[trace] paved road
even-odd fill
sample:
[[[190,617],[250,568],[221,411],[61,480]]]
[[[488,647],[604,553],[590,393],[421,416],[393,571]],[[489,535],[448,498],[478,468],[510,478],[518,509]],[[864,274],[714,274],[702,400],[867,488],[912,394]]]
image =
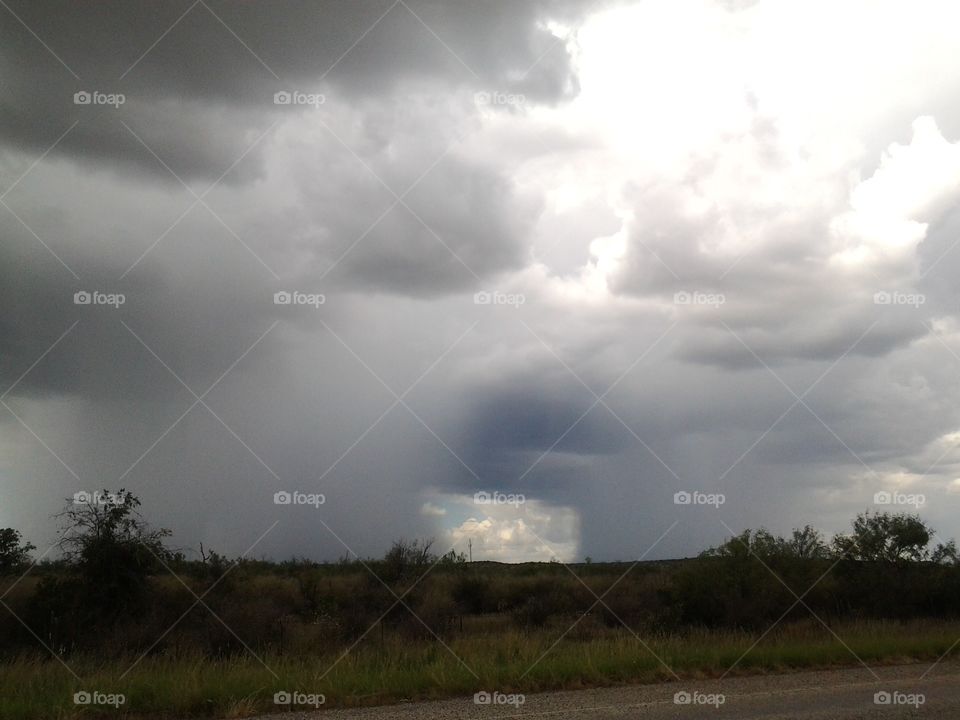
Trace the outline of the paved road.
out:
[[[784,720],[797,718],[823,720],[856,720],[864,718],[926,718],[932,720],[960,718],[960,665],[953,663],[940,664],[924,678],[919,677],[931,667],[928,663],[869,669],[862,667],[834,670],[696,681],[534,694],[527,695],[522,705],[476,705],[472,697],[435,702],[411,703],[371,708],[271,715],[269,719],[298,720],[491,720],[497,718],[543,718],[547,720],[604,720],[635,718],[648,720],[712,718],[736,718],[740,720]],[[677,705],[673,698],[679,691],[697,699],[689,704]],[[893,699],[890,704],[876,704],[875,693],[888,692]],[[708,705],[705,701],[718,700],[718,693],[723,695],[723,704]]]

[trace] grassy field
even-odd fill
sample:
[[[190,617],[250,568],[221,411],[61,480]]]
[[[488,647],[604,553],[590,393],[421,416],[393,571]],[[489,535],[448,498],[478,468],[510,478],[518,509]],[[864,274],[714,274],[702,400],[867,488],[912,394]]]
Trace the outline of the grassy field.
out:
[[[106,661],[73,656],[65,659],[80,681],[56,660],[26,656],[0,667],[0,716],[6,720],[39,720],[102,717],[242,717],[278,710],[272,696],[278,691],[324,694],[327,707],[357,706],[470,694],[477,691],[525,692],[637,682],[672,681],[674,672],[682,678],[719,677],[736,663],[735,674],[859,664],[853,653],[869,665],[941,657],[960,635],[960,623],[927,621],[846,623],[833,627],[842,643],[820,624],[812,620],[778,627],[753,647],[759,633],[717,631],[643,637],[650,650],[626,630],[574,632],[552,646],[568,624],[531,631],[510,630],[495,636],[450,638],[446,649],[438,640],[415,642],[373,633],[346,655],[340,652],[306,658],[261,656],[263,663],[249,654],[220,661],[202,657],[149,656],[120,678],[136,658]],[[127,702],[118,708],[74,705],[74,692],[123,693]]]
[[[916,517],[886,514],[857,516],[853,536],[839,535],[829,544],[810,526],[781,538],[763,530],[746,531],[695,558],[637,563],[474,563],[452,553],[439,557],[429,552],[430,541],[396,541],[383,558],[335,562],[229,560],[211,552],[198,561],[162,548],[162,531],[150,535],[129,515],[138,504],[133,496],[109,509],[84,505],[72,511],[99,531],[80,536],[82,554],[35,567],[22,580],[11,574],[0,585],[6,612],[0,612],[0,719],[19,720],[115,717],[141,718],[242,717],[290,708],[273,700],[276,693],[292,693],[297,709],[345,707],[468,695],[480,691],[510,694],[605,685],[717,677],[729,674],[938,659],[960,638],[960,558],[954,546],[928,549],[932,534]],[[126,537],[122,522],[131,522],[138,532]],[[76,702],[77,693],[93,695],[93,703]],[[42,652],[53,647],[64,662]],[[813,619],[829,618],[832,631]]]

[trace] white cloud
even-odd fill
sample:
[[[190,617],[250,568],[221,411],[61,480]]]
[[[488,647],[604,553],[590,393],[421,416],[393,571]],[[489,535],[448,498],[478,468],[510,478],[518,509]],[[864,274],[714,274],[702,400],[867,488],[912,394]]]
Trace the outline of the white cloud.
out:
[[[475,505],[472,496],[444,496],[448,502],[461,508],[459,515],[471,513],[460,525],[447,529],[450,545],[465,553],[468,540],[472,540],[473,560],[492,560],[502,562],[526,562],[558,560],[562,562],[576,561],[580,536],[578,513],[573,508],[556,506],[528,498],[523,505]]]

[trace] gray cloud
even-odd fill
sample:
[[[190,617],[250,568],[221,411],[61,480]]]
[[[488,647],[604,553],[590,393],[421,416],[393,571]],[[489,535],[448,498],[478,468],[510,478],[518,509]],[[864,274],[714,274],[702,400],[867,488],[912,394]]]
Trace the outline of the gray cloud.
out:
[[[636,35],[627,46],[612,32],[589,37],[600,12],[620,4],[563,2],[449,4],[413,1],[195,6],[162,38],[189,5],[66,7],[11,2],[10,8],[82,79],[78,80],[9,13],[2,31],[0,141],[0,347],[2,412],[0,525],[17,524],[39,545],[52,539],[48,517],[75,490],[123,484],[142,495],[155,522],[172,527],[182,546],[241,552],[273,525],[253,555],[336,557],[348,551],[324,523],[360,555],[380,554],[394,537],[434,535],[452,541],[475,531],[493,556],[637,558],[676,520],[654,557],[689,555],[735,528],[764,524],[780,532],[811,520],[836,531],[880,489],[911,486],[938,500],[924,512],[947,534],[955,534],[958,328],[958,108],[945,91],[956,74],[926,86],[944,41],[924,19],[903,41],[917,50],[904,82],[869,75],[848,108],[838,104],[830,78],[854,70],[809,66],[822,88],[791,85],[786,97],[763,76],[768,62],[734,63],[726,43],[732,22],[781,38],[765,4],[726,3],[740,15],[704,10],[706,67],[688,44],[660,48],[654,41],[671,22],[672,5],[632,4],[609,22]],[[474,505],[480,489],[527,494],[529,511]],[[724,492],[722,508],[677,508],[675,491]],[[125,92],[121,108],[73,105],[78,89]],[[297,89],[326,95],[319,107],[273,105],[273,92]],[[274,505],[279,490],[325,493],[320,509]],[[75,291],[123,292],[120,308],[74,304]],[[324,294],[318,307],[274,304],[278,290]],[[512,106],[478,102],[477,92],[524,95]],[[676,303],[680,292],[723,296],[723,303]],[[790,80],[796,69],[764,44],[778,73]],[[474,303],[478,290],[523,303]],[[875,302],[883,291],[924,302]],[[835,25],[860,38],[842,11]],[[871,45],[862,56],[879,63],[884,55]],[[621,55],[592,66],[613,45]],[[55,149],[35,162],[76,121]]]
[[[275,92],[295,90],[328,94],[330,104],[349,105],[368,97],[394,93],[402,84],[429,82],[437,93],[462,87],[520,93],[533,102],[555,103],[574,94],[577,88],[566,50],[542,25],[546,19],[573,22],[594,4],[551,0],[517,3],[496,2],[461,6],[455,13],[436,0],[338,2],[281,2],[268,5],[186,1],[143,8],[122,2],[100,3],[80,11],[69,3],[39,6],[28,2],[11,2],[3,32],[0,62],[5,79],[0,134],[8,143],[42,152],[76,120],[77,126],[62,140],[61,149],[89,161],[101,160],[163,174],[119,124],[126,121],[181,177],[214,180],[245,150],[245,141],[269,127]],[[125,94],[127,102],[118,109],[74,105],[75,91]],[[231,176],[229,183],[256,177],[252,167],[246,175]]]

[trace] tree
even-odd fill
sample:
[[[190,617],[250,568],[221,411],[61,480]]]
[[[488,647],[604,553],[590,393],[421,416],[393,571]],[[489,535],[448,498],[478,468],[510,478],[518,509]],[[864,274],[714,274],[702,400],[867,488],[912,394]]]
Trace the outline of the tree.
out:
[[[837,553],[845,557],[859,560],[892,562],[919,561],[927,559],[929,555],[927,548],[934,531],[917,516],[904,513],[892,514],[886,512],[873,514],[868,511],[858,515],[853,523],[853,532],[850,536],[838,535],[834,538],[834,546]]]
[[[413,577],[418,578],[425,572],[427,567],[437,561],[435,556],[429,551],[433,544],[433,539],[408,541],[403,539],[394,542],[384,559],[383,579],[388,582],[392,582]]]
[[[29,542],[23,543],[20,532],[12,528],[0,528],[0,576],[18,572],[26,565],[29,559],[29,553],[36,548]]]
[[[761,559],[768,559],[780,555],[785,541],[781,538],[773,536],[768,530],[761,528],[757,530],[748,529],[732,537],[720,545],[702,552],[700,557],[714,557],[745,560],[750,559],[755,556]]]
[[[151,529],[139,513],[140,500],[130,492],[121,488],[116,494],[106,490],[69,499],[70,505],[57,516],[64,522],[59,543],[65,559],[78,568],[89,600],[105,610],[132,609],[146,587],[147,576],[163,562],[169,562],[174,556],[163,546],[163,540],[170,535],[169,529]]]
[[[955,541],[951,539],[946,543],[941,543],[937,545],[935,549],[931,554],[930,558],[934,563],[946,565],[956,565],[960,564],[960,554]]]
[[[786,548],[790,556],[799,559],[823,559],[829,557],[830,552],[821,533],[810,525],[806,525],[801,529],[794,529],[791,538],[785,541]]]
[[[464,553],[457,553],[455,549],[451,549],[438,560],[440,564],[445,566],[466,564],[467,558]]]

